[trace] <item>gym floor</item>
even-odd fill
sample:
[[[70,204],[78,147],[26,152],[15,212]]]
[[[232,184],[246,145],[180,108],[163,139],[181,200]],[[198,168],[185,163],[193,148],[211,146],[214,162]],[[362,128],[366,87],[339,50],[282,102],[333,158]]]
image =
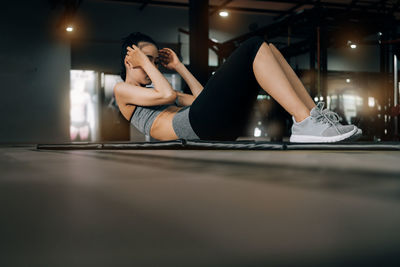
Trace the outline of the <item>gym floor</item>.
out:
[[[1,146],[0,151],[0,212],[0,266],[400,266],[400,151],[305,151],[176,150],[38,150],[33,146],[20,147]]]

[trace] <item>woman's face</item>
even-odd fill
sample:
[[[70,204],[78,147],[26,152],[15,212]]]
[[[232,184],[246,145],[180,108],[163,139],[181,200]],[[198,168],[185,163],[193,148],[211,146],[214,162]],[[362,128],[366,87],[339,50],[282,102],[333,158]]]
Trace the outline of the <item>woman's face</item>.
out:
[[[127,79],[133,80],[139,83],[139,84],[146,85],[151,84],[151,80],[144,70],[140,67],[139,67],[131,69],[127,69]],[[141,51],[148,57],[151,63],[157,67],[159,66],[156,63],[158,62],[158,52],[157,48],[154,44],[146,42],[139,42],[137,46],[138,46]]]

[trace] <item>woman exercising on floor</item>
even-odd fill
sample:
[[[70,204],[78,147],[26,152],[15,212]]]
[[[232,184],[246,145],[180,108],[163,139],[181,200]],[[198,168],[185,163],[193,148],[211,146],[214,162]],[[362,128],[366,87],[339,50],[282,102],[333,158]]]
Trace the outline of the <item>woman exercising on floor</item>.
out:
[[[239,137],[247,125],[252,107],[257,98],[258,92],[257,84],[279,103],[293,118],[292,134],[290,138],[290,142],[337,142],[361,135],[361,130],[353,125],[340,125],[338,114],[323,108],[323,103],[315,104],[299,79],[279,51],[272,44],[268,44],[260,37],[252,37],[241,44],[218,69],[210,78],[204,88],[179,60],[174,51],[168,48],[159,49],[156,43],[149,37],[140,33],[133,33],[124,39],[121,56],[122,70],[121,77],[125,82],[116,84],[114,91],[117,103],[123,116],[142,132],[159,140],[192,139],[233,141]],[[174,91],[170,84],[157,68],[158,62],[168,69],[177,71],[188,85],[193,95],[186,94]],[[144,87],[152,83],[154,88]]]

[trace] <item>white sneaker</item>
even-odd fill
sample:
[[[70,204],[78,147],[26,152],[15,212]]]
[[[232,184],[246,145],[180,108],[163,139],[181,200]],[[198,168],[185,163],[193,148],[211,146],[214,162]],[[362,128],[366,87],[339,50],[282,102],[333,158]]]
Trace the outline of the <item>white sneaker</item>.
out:
[[[353,125],[340,125],[339,120],[338,114],[337,117],[334,112],[330,113],[322,111],[324,102],[319,102],[317,106],[312,109],[309,117],[300,122],[295,121],[294,117],[292,117],[293,121],[292,134],[290,138],[290,142],[307,143],[314,143],[337,142],[345,140],[352,136],[356,133],[358,128]]]
[[[342,117],[337,114],[337,113],[332,111],[328,109],[323,110],[324,104],[324,102],[318,102],[317,104],[317,108],[323,113],[327,115],[332,121],[337,121],[336,125],[338,126],[336,127],[342,127],[343,125],[338,122],[342,121]],[[362,135],[362,130],[356,126],[354,124],[354,128],[355,126],[357,130],[353,135],[346,139],[346,141],[355,141],[359,139]]]

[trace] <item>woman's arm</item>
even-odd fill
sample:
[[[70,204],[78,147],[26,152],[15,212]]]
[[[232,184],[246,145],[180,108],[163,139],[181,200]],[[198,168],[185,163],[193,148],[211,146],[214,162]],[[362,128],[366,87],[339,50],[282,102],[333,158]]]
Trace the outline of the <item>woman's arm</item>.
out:
[[[180,62],[176,67],[175,69],[181,76],[185,81],[189,87],[195,98],[200,94],[203,89],[203,87],[200,83],[190,72],[185,66],[184,64]]]
[[[114,90],[115,95],[119,106],[121,105],[125,106],[126,105],[131,105],[150,106],[171,104],[174,102],[177,96],[176,92],[171,93],[166,95],[152,88],[147,88],[126,83],[127,82],[120,82],[115,85]]]
[[[180,107],[181,106],[188,106],[192,105],[192,104],[196,97],[193,96],[193,95],[182,93],[177,91],[177,101]]]
[[[164,67],[168,69],[177,71],[182,77],[188,85],[195,98],[200,94],[203,89],[203,87],[198,81],[180,61],[179,59],[173,50],[169,48],[164,48],[159,50],[159,54],[160,62]]]
[[[128,47],[127,56],[127,61],[134,67],[141,67],[146,73],[150,78],[154,86],[154,90],[163,98],[167,99],[172,97],[176,98],[176,94],[174,90],[170,84],[164,76],[160,72],[150,61],[146,55],[137,47],[133,44],[132,47]]]

